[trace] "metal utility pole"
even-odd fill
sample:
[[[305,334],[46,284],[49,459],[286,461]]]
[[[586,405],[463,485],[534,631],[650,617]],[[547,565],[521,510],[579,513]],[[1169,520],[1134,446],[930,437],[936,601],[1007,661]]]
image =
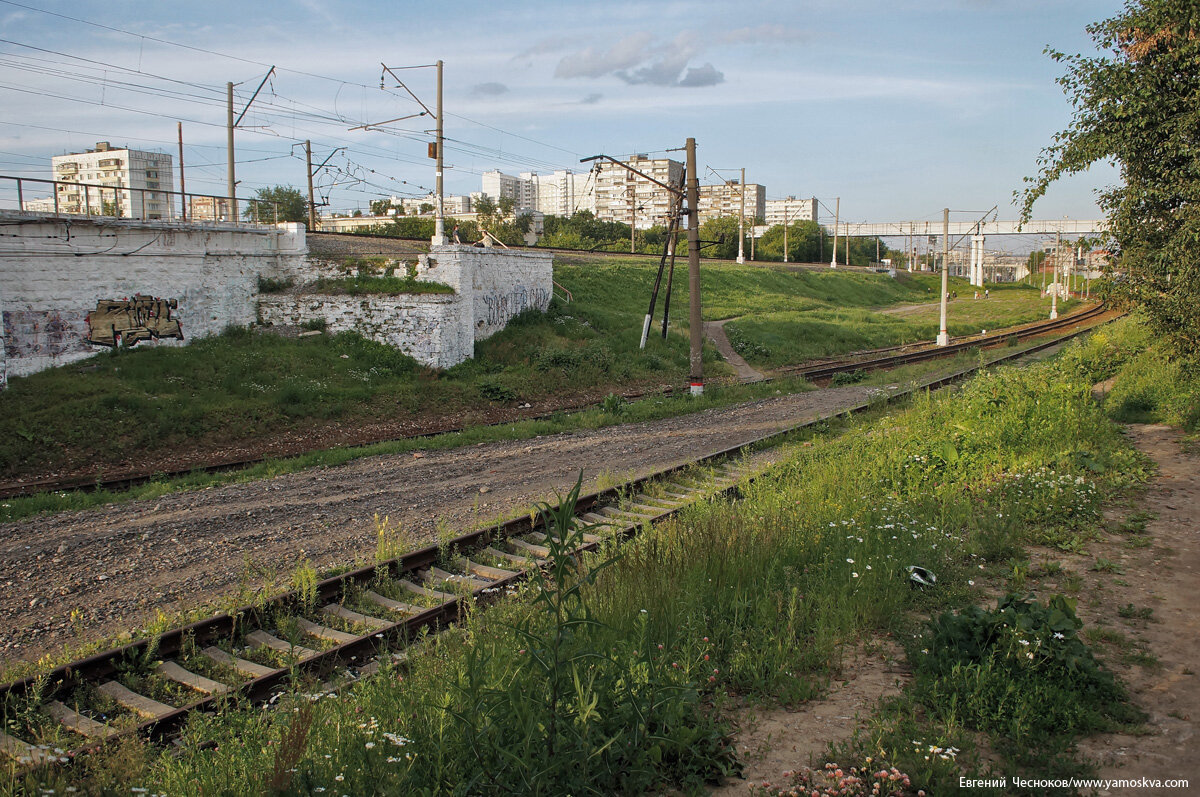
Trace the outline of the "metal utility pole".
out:
[[[439,59],[436,63],[436,146],[435,188],[436,194],[435,219],[435,229],[431,243],[435,245],[441,245],[446,243],[444,224],[443,162],[443,122],[444,118],[443,109],[443,61]]]
[[[182,122],[177,122],[178,140],[179,162],[180,184],[181,212],[181,220],[186,222],[187,216],[187,203],[184,168],[184,157],[182,127]]]
[[[698,183],[696,159],[696,143],[694,138],[689,137],[686,142],[686,195],[688,222],[687,234],[689,269],[690,382],[690,395],[698,396],[703,394],[703,377],[702,354],[703,326],[701,311],[701,299],[698,206]]]
[[[1059,270],[1059,261],[1061,254],[1061,230],[1056,234],[1056,243],[1054,255],[1054,268],[1053,279],[1050,287],[1052,292],[1052,305],[1049,318],[1052,320],[1058,318],[1057,305],[1057,301]]]
[[[840,197],[836,198],[835,211],[834,236],[833,245],[833,253],[830,268],[837,268],[836,254],[837,256],[837,241],[838,227],[840,215]]]
[[[745,168],[742,167],[739,187],[740,201],[739,228],[739,245],[738,250],[737,263],[741,264],[745,262],[744,251],[744,242],[745,236],[744,232],[745,212]]]
[[[237,218],[237,212],[235,190],[236,185],[235,172],[234,129],[233,96],[233,82],[227,82],[227,191],[229,199],[232,220],[236,222]],[[214,207],[214,219],[219,215]]]
[[[316,228],[315,196],[314,194],[311,144],[311,140],[305,140],[306,169],[308,193],[308,208],[309,230],[313,232]]]
[[[849,228],[849,223],[847,222],[845,230],[844,240],[845,242],[845,263],[848,267],[850,265]]]
[[[948,281],[948,273],[947,269],[948,255],[949,209],[945,207],[943,226],[943,253],[940,308],[940,323],[939,332],[936,343],[939,346],[948,346],[950,342],[947,329]]]
[[[788,229],[787,208],[786,199],[783,206],[784,220],[784,236],[783,259],[784,264],[788,262]]]

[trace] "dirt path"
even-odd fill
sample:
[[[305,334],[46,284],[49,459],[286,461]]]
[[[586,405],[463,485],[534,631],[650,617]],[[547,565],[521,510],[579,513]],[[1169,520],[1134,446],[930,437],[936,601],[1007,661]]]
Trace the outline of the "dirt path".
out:
[[[541,437],[531,440],[482,444],[463,449],[363,458],[339,467],[319,468],[266,480],[169,495],[159,499],[0,524],[0,661],[26,660],[149,621],[157,611],[194,610],[288,576],[306,558],[319,568],[372,560],[377,546],[375,515],[402,524],[413,541],[432,541],[440,530],[462,530],[529,510],[536,501],[567,491],[582,468],[586,486],[647,473],[723,449],[818,415],[834,414],[865,399],[873,388],[853,386],[785,396],[658,421]]]
[[[745,765],[742,778],[729,778],[711,793],[715,797],[749,794],[751,787],[767,782],[777,785],[784,782],[784,773],[806,765],[821,766],[820,758],[829,745],[849,739],[856,730],[865,728],[872,713],[882,698],[899,694],[910,675],[906,667],[898,662],[903,659],[902,649],[893,645],[880,652],[867,653],[860,649],[851,652],[826,694],[795,709],[780,708],[763,711],[741,711],[736,743],[739,755]]]
[[[1184,449],[1179,431],[1160,425],[1131,425],[1126,431],[1134,445],[1158,464],[1158,472],[1138,506],[1141,511],[1154,513],[1143,532],[1108,534],[1092,546],[1086,559],[1070,563],[1083,577],[1079,613],[1084,622],[1114,636],[1102,648],[1107,664],[1127,682],[1134,702],[1148,714],[1145,734],[1099,736],[1081,741],[1080,751],[1100,764],[1099,777],[1113,779],[1189,779],[1192,791],[1200,788],[1200,615],[1196,610],[1196,595],[1200,582],[1200,451]],[[1135,793],[1193,793],[1186,790],[1151,789]],[[1114,562],[1113,572],[1097,572],[1096,565],[1103,562]],[[1111,519],[1115,522],[1130,514],[1127,509]]]
[[[762,381],[766,378],[763,374],[752,367],[735,351],[724,329],[724,325],[729,321],[734,319],[725,319],[717,321],[704,321],[704,332],[707,338],[713,343],[729,365],[734,368],[739,379],[746,383]]]

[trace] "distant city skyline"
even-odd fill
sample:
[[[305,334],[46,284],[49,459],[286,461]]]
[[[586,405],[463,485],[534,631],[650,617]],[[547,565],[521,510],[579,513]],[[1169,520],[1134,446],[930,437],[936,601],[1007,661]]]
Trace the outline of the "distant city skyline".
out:
[[[445,61],[446,192],[465,195],[478,190],[483,172],[587,171],[579,158],[595,154],[664,156],[691,135],[698,141],[700,172],[746,168],[747,182],[765,184],[768,198],[817,196],[822,222],[840,196],[843,221],[937,219],[948,204],[960,219],[997,205],[1001,218],[1016,217],[1011,195],[1036,168],[1037,155],[1070,120],[1070,105],[1055,82],[1063,69],[1041,51],[1048,45],[1066,52],[1092,52],[1084,26],[1119,12],[1120,2],[945,0],[938,2],[722,2],[703,0],[657,4],[560,2],[456,3],[452,15],[415,3],[276,2],[169,6],[137,0],[115,6],[51,0],[38,4],[0,0],[0,89],[8,112],[0,120],[0,174],[49,178],[50,156],[92,148],[97,141],[176,154],[176,121],[183,122],[188,191],[221,194],[225,191],[225,81],[235,81],[239,114],[271,65],[277,66],[237,131],[239,196],[276,184],[306,186],[302,141],[312,139],[316,163],[338,149],[315,183],[333,208],[365,207],[375,197],[424,194],[435,181],[425,150],[433,124],[427,115],[388,122],[423,110],[388,74],[381,90],[382,61],[430,108],[434,108],[433,69],[397,69]],[[1114,168],[1103,167],[1055,186],[1034,209],[1038,218],[1098,218],[1093,191],[1118,179]]]

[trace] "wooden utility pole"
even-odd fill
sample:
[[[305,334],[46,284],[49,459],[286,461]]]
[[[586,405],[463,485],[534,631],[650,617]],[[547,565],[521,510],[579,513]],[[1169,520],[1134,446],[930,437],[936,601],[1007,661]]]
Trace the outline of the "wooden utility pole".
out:
[[[943,252],[940,307],[940,321],[939,332],[936,343],[939,346],[949,346],[949,339],[947,325],[948,286],[948,273],[947,269],[948,259],[949,213],[949,209],[945,207],[943,226]]]
[[[307,185],[308,189],[308,215],[309,223],[308,227],[310,231],[316,231],[316,225],[315,196],[314,194],[311,143],[310,139],[305,141]]]
[[[703,394],[703,375],[702,356],[703,324],[701,310],[701,298],[698,205],[698,184],[696,158],[696,143],[694,138],[689,137],[686,142],[686,195],[688,222],[687,234],[689,269],[690,383],[690,395],[698,396]]]
[[[837,243],[838,229],[840,214],[840,196],[835,201],[835,218],[834,229],[833,252],[830,268],[837,268],[836,256],[837,254]]]
[[[438,245],[446,243],[444,223],[443,164],[443,153],[444,145],[443,134],[444,130],[443,121],[443,61],[439,59],[436,63],[436,153],[435,180],[436,201],[435,212],[435,229],[431,243]]]
[[[237,222],[237,211],[235,191],[236,182],[235,173],[234,126],[233,90],[234,84],[227,81],[227,190],[232,221]],[[214,207],[214,220],[219,215]]]
[[[182,122],[177,122],[178,140],[179,162],[180,184],[181,208],[181,220],[186,221],[187,217],[187,200],[185,183],[183,142],[182,129]]]

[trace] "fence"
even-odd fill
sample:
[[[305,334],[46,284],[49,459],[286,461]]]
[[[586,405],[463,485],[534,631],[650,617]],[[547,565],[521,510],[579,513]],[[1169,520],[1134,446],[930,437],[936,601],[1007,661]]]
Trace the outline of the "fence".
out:
[[[11,209],[23,212],[59,215],[79,215],[244,225],[273,224],[279,221],[279,203],[250,198],[233,198],[232,205],[229,197],[118,185],[51,180],[0,175],[0,209]],[[239,204],[246,209],[241,218],[238,214]]]

